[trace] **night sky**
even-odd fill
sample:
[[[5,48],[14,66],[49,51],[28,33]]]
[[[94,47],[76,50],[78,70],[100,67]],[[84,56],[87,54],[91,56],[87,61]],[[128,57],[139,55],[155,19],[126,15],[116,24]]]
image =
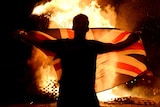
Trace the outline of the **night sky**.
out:
[[[0,91],[0,102],[7,103],[12,102],[23,101],[27,100],[28,102],[28,99],[24,99],[25,96],[26,98],[26,87],[29,83],[24,84],[25,82],[23,78],[25,77],[25,73],[26,62],[30,55],[31,50],[31,46],[27,46],[19,41],[15,40],[13,37],[12,33],[14,30],[24,28],[24,29],[29,27],[28,24],[29,15],[30,15],[35,4],[41,0],[13,0],[9,1],[5,0],[1,6],[1,37],[0,41],[1,51],[0,65],[1,69],[0,71],[1,73],[0,78],[1,78],[0,82],[1,86]],[[160,11],[160,4],[159,0],[98,0],[98,2],[101,6],[102,8],[109,3],[110,4],[115,7],[115,11],[116,11],[118,15],[117,19],[117,23],[116,27],[127,31],[142,30],[144,35],[143,34],[142,39],[144,40],[144,44],[148,57],[148,63],[149,67],[153,73],[154,74],[160,77],[160,70],[159,66],[160,62],[160,49],[158,49],[160,46]]]

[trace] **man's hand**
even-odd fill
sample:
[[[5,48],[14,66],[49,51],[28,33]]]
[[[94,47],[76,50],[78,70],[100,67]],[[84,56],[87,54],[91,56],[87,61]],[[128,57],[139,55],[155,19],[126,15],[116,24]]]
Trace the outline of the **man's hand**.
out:
[[[22,36],[26,36],[27,34],[27,32],[26,31],[22,29],[23,30],[19,29],[21,30],[17,30],[13,32],[13,37],[16,38],[21,38]]]
[[[34,31],[30,31],[26,32],[26,31],[22,29],[23,30],[19,29],[21,30],[17,30],[13,32],[13,34],[14,38],[23,42],[29,45],[34,45],[38,47],[39,47],[43,44],[43,40],[40,39],[36,36],[38,36],[36,32]]]

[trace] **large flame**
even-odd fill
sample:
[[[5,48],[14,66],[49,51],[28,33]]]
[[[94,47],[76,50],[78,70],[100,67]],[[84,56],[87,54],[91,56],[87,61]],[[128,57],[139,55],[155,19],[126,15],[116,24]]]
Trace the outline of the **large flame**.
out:
[[[95,0],[87,0],[89,1],[81,0],[52,0],[52,1],[35,6],[34,10],[33,10],[32,14],[39,15],[44,14],[48,14],[49,20],[50,18],[49,28],[71,28],[72,26],[72,20],[74,16],[80,13],[86,14],[89,18],[89,23],[90,21],[89,27],[99,27],[112,28],[115,26],[116,18],[116,13],[114,10],[114,8],[109,5],[102,9],[101,8]],[[54,73],[52,73],[56,71],[54,69],[52,66],[51,62],[47,56],[40,52],[41,51],[35,48],[31,59],[29,60],[30,64],[32,64],[35,66],[36,70],[37,85],[42,92],[48,93],[57,93],[57,89],[56,91],[53,91],[54,86],[53,81],[57,80],[57,75]],[[113,93],[112,96],[105,96],[107,95],[102,93],[112,93],[112,91],[110,90],[98,94],[98,98],[101,100],[104,100],[104,97],[108,97],[107,99],[105,98],[105,100],[107,100],[112,97],[113,97]],[[40,59],[42,60],[37,60]],[[39,65],[36,64],[38,63]],[[36,49],[36,53],[35,51]]]
[[[81,13],[85,14],[89,17],[90,25],[88,26],[93,27],[113,27],[115,26],[116,14],[114,10],[114,8],[109,5],[108,5],[103,9],[101,9],[97,2],[94,0],[90,0],[86,2],[85,0],[85,2],[81,0],[52,0],[51,2],[47,2],[47,3],[36,6],[33,11],[32,14],[34,14],[38,15],[46,13],[50,15],[50,23],[49,28],[60,28],[62,27],[67,28],[71,28],[72,26],[72,21],[73,17],[79,13]]]

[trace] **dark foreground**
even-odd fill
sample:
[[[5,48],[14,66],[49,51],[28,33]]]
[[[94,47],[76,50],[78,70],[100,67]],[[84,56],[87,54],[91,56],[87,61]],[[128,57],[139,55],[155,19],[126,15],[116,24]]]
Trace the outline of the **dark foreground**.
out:
[[[56,107],[56,103],[51,103],[47,104],[17,104],[1,106],[0,107]],[[160,105],[144,105],[130,104],[104,104],[106,105],[101,105],[101,107],[160,107]]]
[[[104,102],[100,102],[101,107],[160,107],[160,101],[156,101],[143,98],[129,97],[124,97],[122,98],[118,98],[113,101]],[[23,104],[25,103],[13,104],[9,104],[1,105],[0,107],[56,107],[56,102],[46,103],[39,103],[29,102],[31,103],[27,103]]]

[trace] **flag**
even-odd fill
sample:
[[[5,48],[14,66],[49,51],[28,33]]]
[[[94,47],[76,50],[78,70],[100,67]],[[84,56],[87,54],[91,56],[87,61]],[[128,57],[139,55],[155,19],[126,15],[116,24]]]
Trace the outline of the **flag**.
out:
[[[124,83],[132,79],[142,73],[146,71],[147,69],[145,62],[146,58],[146,54],[144,48],[142,40],[140,40],[123,49],[118,51],[114,51],[102,54],[98,54],[97,59],[96,77],[95,84],[95,88],[96,92],[98,92],[106,90],[113,87]],[[117,29],[105,28],[90,28],[86,35],[86,39],[98,40],[99,41],[108,43],[112,43],[114,44],[125,40],[131,33],[132,32],[129,32]],[[53,40],[59,38],[68,38],[72,39],[74,37],[74,33],[72,29],[59,28],[57,29],[49,29],[43,32],[37,31],[31,31],[33,36],[37,39],[42,40]],[[61,74],[61,70],[60,59],[56,57],[53,60],[53,65],[58,78],[56,79],[60,79]],[[47,56],[56,56],[56,53],[51,52],[47,50],[41,49]]]

